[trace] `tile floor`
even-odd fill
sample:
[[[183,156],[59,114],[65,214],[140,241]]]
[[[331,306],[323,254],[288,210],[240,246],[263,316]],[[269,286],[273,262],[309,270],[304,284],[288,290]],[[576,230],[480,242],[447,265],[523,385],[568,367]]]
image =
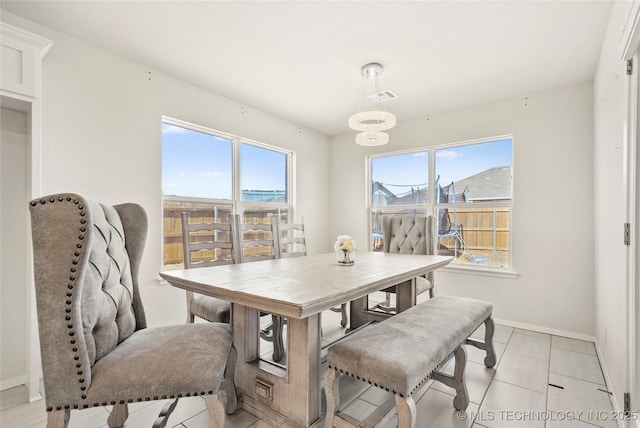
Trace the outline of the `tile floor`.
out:
[[[428,382],[417,394],[417,428],[427,427],[444,428],[493,428],[497,427],[546,428],[572,428],[615,427],[610,399],[593,343],[498,325],[494,339],[498,360],[496,367],[488,370],[482,363],[483,351],[467,346],[468,359],[466,377],[471,402],[466,412],[461,414],[452,408],[453,390],[437,382]],[[26,404],[26,391],[22,388],[14,388],[0,393],[0,427],[5,428],[44,428],[46,424],[45,401]],[[341,382],[342,412],[361,420],[365,420],[389,401],[390,394],[345,376]],[[208,428],[205,406],[201,397],[182,398],[166,427]],[[151,426],[165,402],[131,404],[127,427]],[[109,408],[95,408],[71,413],[70,428],[105,428]],[[243,410],[227,417],[225,428],[265,428],[269,426]],[[328,344],[331,339],[344,334],[344,329],[339,326],[339,313],[326,312],[323,316],[323,346]],[[382,428],[395,427],[398,419],[391,408],[388,413],[372,426]],[[271,354],[270,343],[264,342],[260,347],[266,360]],[[451,373],[454,365],[452,361],[443,369]],[[484,326],[473,335],[482,338]]]

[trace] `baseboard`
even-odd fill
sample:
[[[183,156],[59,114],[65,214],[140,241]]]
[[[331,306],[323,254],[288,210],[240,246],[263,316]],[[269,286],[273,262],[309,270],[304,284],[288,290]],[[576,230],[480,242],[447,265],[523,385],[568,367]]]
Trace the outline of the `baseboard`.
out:
[[[27,381],[27,380],[26,376],[22,375],[24,376],[20,376],[0,381],[0,391],[2,391],[22,385],[26,385]]]
[[[575,339],[580,340],[592,342],[596,342],[595,336],[565,330],[557,329],[535,325],[517,322],[501,319],[494,319],[495,323],[506,326],[511,327],[543,333]]]

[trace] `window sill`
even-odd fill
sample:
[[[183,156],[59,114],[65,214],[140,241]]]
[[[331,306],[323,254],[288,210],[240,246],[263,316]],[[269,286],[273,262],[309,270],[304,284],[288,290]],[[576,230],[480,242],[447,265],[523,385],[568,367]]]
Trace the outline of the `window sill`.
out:
[[[449,273],[473,275],[496,277],[503,278],[514,279],[519,276],[518,272],[512,270],[496,268],[462,266],[450,264],[450,265],[438,269],[438,272],[445,272]]]

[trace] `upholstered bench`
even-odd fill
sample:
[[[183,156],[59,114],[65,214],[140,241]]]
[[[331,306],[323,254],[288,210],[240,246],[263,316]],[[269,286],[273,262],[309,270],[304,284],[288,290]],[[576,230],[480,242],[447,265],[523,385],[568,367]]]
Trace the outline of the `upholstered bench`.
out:
[[[462,410],[467,408],[469,400],[464,378],[466,355],[463,345],[470,344],[486,351],[484,362],[487,367],[493,367],[496,362],[493,340],[494,325],[491,317],[492,305],[484,301],[448,296],[438,296],[383,321],[358,331],[329,347],[327,357],[328,367],[324,377],[327,402],[325,428],[337,426],[351,426],[350,422],[339,414],[339,378],[341,374],[346,374],[393,393],[398,415],[398,426],[402,428],[415,427],[416,409],[412,395],[429,379],[437,380],[455,389],[456,393],[453,403],[455,409]],[[455,368],[453,377],[438,371],[454,354]],[[485,342],[468,338],[483,323],[485,323]]]

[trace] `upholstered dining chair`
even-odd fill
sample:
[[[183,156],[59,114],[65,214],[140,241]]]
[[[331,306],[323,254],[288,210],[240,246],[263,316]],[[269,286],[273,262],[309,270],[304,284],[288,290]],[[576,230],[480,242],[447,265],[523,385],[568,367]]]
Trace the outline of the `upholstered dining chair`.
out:
[[[232,264],[235,262],[234,244],[235,238],[233,216],[229,215],[226,223],[218,222],[190,222],[189,212],[181,212],[181,218],[182,228],[184,269]],[[186,291],[187,301],[187,323],[193,323],[195,316],[210,322],[217,322],[230,323],[231,306],[229,302],[219,299]]]
[[[76,194],[57,194],[30,201],[36,299],[46,403],[48,414],[47,428],[67,427],[71,411],[100,406],[114,406],[106,423],[111,427],[123,427],[128,415],[128,403],[202,395],[206,402],[210,427],[223,428],[225,412],[234,413],[237,402],[233,382],[236,354],[232,344],[232,329],[229,324],[217,323],[186,324],[148,328],[139,289],[138,277],[147,233],[147,218],[143,207],[133,203],[111,206],[89,201]],[[166,405],[154,426],[163,427],[175,405],[175,400]]]
[[[385,215],[382,219],[383,245],[383,251],[390,253],[413,254],[422,254],[431,255],[435,254],[435,220],[433,216],[392,215]],[[431,299],[434,295],[434,289],[435,285],[433,272],[429,272],[425,277],[420,277],[416,278],[416,283],[417,295],[427,291]],[[385,300],[374,307],[385,312],[394,312],[396,308],[390,305],[391,295],[396,292],[396,286],[383,290],[386,294]]]
[[[277,239],[274,227],[274,223],[270,220],[264,223],[258,222],[242,222],[239,215],[235,214],[234,219],[235,227],[237,231],[237,239],[239,251],[239,262],[242,263],[265,260],[273,260],[280,257],[280,253],[276,248]],[[264,340],[273,343],[273,349],[272,358],[274,362],[281,362],[286,355],[283,334],[283,329],[285,322],[285,318],[277,315],[260,312],[260,317],[271,315],[271,323],[260,330],[260,337]]]

